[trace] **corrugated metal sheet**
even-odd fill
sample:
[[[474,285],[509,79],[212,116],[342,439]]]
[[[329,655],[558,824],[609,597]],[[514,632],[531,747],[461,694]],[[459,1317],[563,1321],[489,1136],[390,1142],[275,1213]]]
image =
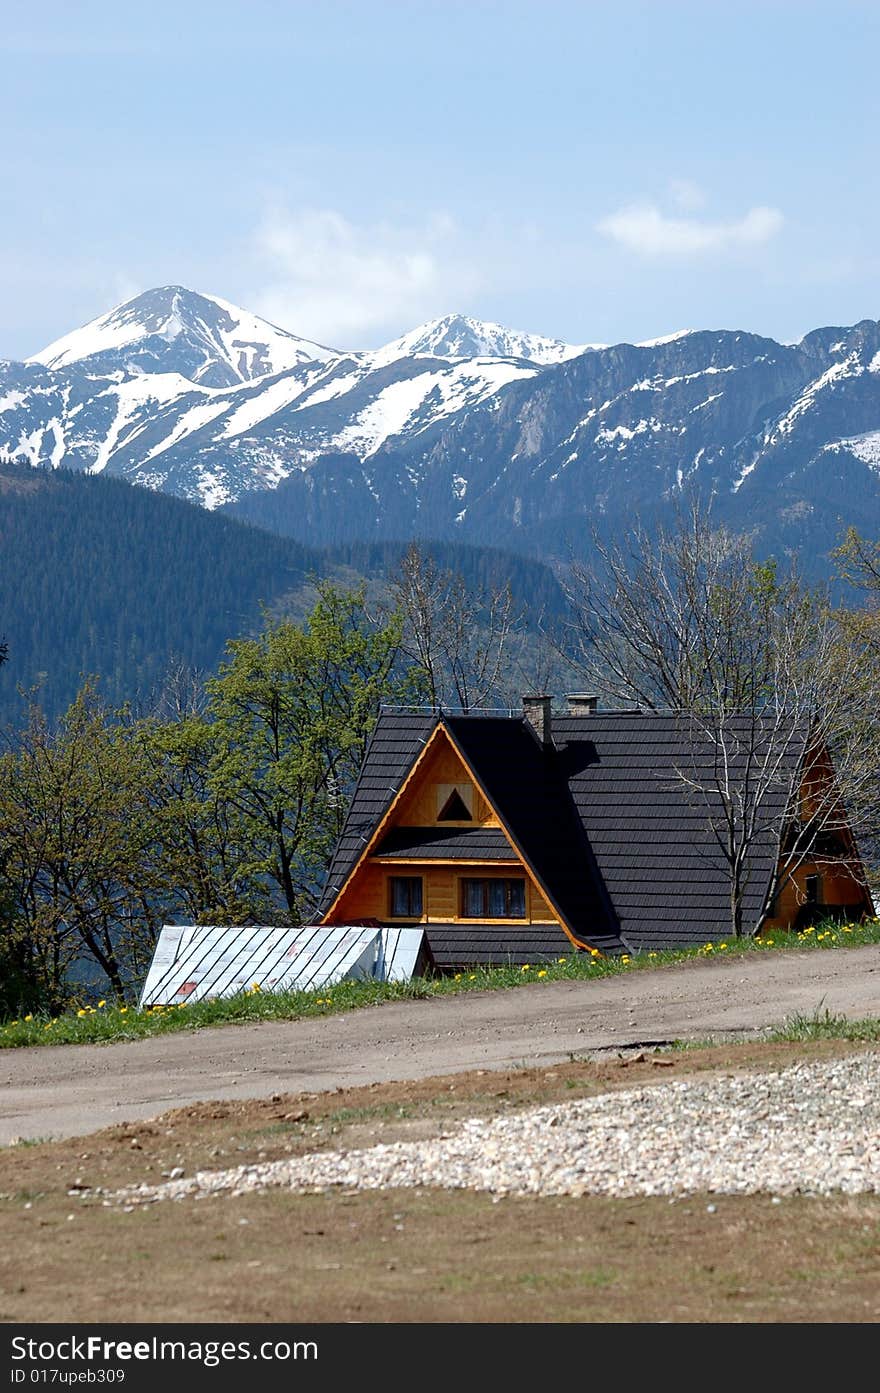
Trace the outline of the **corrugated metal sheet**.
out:
[[[229,996],[257,985],[261,991],[316,990],[347,978],[402,981],[412,977],[423,942],[423,929],[373,926],[240,927],[167,925],[162,928],[138,1006],[164,1005]]]

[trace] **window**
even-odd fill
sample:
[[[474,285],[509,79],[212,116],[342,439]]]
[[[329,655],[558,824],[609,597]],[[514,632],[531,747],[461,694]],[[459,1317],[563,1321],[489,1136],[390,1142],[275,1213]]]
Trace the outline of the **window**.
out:
[[[483,879],[463,879],[461,883],[461,918],[525,918],[525,881],[521,878],[511,879],[487,878]]]
[[[832,859],[845,857],[847,853],[847,845],[841,832],[825,830],[817,833],[812,848],[813,856],[817,859]]]
[[[418,918],[422,916],[423,896],[421,877],[390,877],[390,916],[396,918]]]
[[[458,790],[453,790],[438,814],[438,821],[471,821],[471,815],[464,803]]]
[[[441,822],[472,822],[474,815],[474,795],[473,788],[467,781],[456,784],[439,784],[435,786],[436,800],[436,821]]]

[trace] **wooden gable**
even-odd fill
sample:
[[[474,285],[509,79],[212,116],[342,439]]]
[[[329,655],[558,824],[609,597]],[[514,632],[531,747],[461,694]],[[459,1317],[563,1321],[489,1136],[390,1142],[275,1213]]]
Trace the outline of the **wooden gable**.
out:
[[[526,880],[526,923],[557,924],[560,918],[550,905],[539,883],[507,832],[471,770],[441,724],[435,731],[394,797],[384,817],[379,822],[339,894],[326,911],[322,923],[358,922],[366,918],[382,921],[390,918],[389,887],[391,876],[420,875],[424,885],[421,920],[447,923],[462,920],[460,883],[462,876],[521,877]],[[504,839],[509,855],[485,855],[478,846],[471,854],[459,844],[448,859],[433,854],[429,863],[416,849],[408,856],[383,857],[380,848],[396,828],[431,828],[494,829]],[[457,795],[470,816],[454,820],[443,816],[452,795]],[[562,930],[575,943],[564,924]]]
[[[857,917],[872,910],[864,867],[844,806],[836,802],[828,816],[829,790],[834,782],[834,765],[825,745],[807,751],[799,793],[799,812],[802,825],[817,816],[826,823],[825,829],[818,832],[814,852],[806,855],[792,867],[787,867],[785,853],[779,860],[779,882],[760,931],[761,935],[798,928],[826,917]]]
[[[386,832],[394,826],[427,827],[439,824],[441,814],[456,791],[471,815],[462,825],[501,827],[498,816],[481,792],[472,774],[442,727],[438,727],[435,737],[391,810],[382,830]]]

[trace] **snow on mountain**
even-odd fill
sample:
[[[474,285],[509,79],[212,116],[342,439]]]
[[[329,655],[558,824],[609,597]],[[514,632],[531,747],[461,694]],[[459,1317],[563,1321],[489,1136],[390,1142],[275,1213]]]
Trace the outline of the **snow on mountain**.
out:
[[[558,340],[508,329],[503,326],[455,314],[431,321],[394,340],[370,355],[375,366],[380,366],[408,356],[419,356],[443,358],[484,357],[524,359],[537,364],[546,365],[561,362],[601,345],[570,345]]]
[[[535,367],[528,364],[477,358],[456,363],[395,382],[380,390],[373,400],[330,440],[332,448],[356,453],[362,458],[369,458],[390,438],[418,434],[435,424],[439,417],[450,417],[491,397],[501,388],[512,382],[534,376]],[[307,397],[303,405],[310,405]]]
[[[186,401],[121,435],[114,445],[113,469],[137,482],[183,495],[210,508],[234,500],[248,490],[273,488],[293,473],[306,473],[316,460],[329,454],[355,456],[366,462],[383,448],[406,450],[416,439],[441,433],[445,423],[469,408],[489,400],[506,385],[533,377],[540,371],[536,365],[508,360],[471,360],[423,365],[415,358],[378,371],[349,359],[316,372],[314,365],[263,384],[199,394],[191,392]]]
[[[169,286],[145,293],[21,363],[0,361],[0,456],[26,459],[36,466],[102,471],[215,508],[229,504],[273,527],[267,495],[283,529],[308,542],[423,535],[554,551],[566,536],[576,545],[595,522],[624,528],[635,515],[658,516],[689,488],[715,500],[719,520],[777,529],[785,540],[814,520],[816,547],[835,529],[843,508],[880,519],[880,323],[814,330],[795,345],[740,332],[684,330],[639,344],[574,346],[456,315],[425,324],[376,351],[335,354],[217,299]]]
[[[650,348],[662,346],[676,341],[686,337],[699,331],[691,329],[684,329],[662,336],[647,340],[641,341],[634,346],[642,348]]]
[[[118,369],[125,371],[166,372],[171,369],[194,382],[218,388],[284,371],[306,362],[325,361],[337,356],[333,351],[293,335],[224,300],[194,293],[176,285],[148,291],[126,302],[53,343],[27,361],[57,370],[83,364],[96,371]]]
[[[847,452],[859,460],[870,466],[874,472],[880,473],[880,430],[865,433],[861,435],[832,442],[823,447],[825,451],[835,453]]]

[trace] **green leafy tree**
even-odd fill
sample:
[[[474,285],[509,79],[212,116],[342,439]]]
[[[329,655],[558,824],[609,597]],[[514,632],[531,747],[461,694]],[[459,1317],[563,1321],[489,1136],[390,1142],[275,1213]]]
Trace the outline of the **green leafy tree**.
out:
[[[148,792],[152,771],[139,727],[112,720],[90,686],[86,686],[54,729],[37,707],[31,707],[28,726],[0,766],[0,868],[3,896],[12,907],[9,946],[48,1007],[60,1005],[70,990],[70,972],[102,975],[116,999],[123,1000],[148,963],[161,914],[161,886],[148,874],[157,833]]]
[[[216,742],[211,771],[211,789],[237,819],[236,839],[248,853],[242,872],[247,881],[255,875],[277,886],[284,912],[298,922],[311,916],[381,702],[412,700],[413,678],[398,673],[402,624],[397,612],[374,624],[365,612],[363,588],[348,592],[322,582],[316,604],[303,625],[267,616],[260,636],[232,641],[218,675],[207,683],[209,699],[207,714]]]
[[[241,841],[247,829],[224,779],[217,779],[219,731],[201,715],[189,713],[174,720],[142,722],[141,729],[153,770],[148,789],[155,823],[155,840],[150,856],[153,880],[169,888],[174,913],[191,922],[205,924],[232,924],[265,919],[271,911],[265,879],[258,876],[249,847]]]

